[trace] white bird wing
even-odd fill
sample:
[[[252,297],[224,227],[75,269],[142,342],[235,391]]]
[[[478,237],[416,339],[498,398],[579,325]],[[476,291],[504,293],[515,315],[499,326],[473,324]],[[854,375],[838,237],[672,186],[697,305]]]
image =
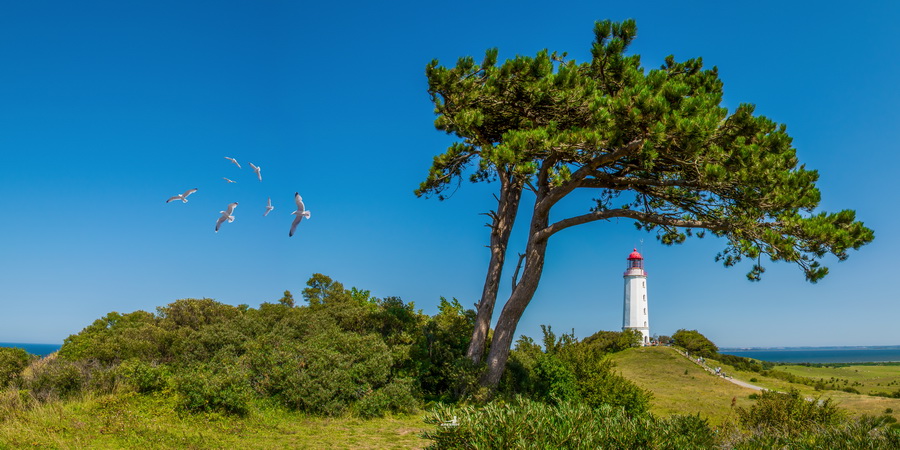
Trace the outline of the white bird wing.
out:
[[[183,199],[183,195],[177,195],[170,198],[165,202],[168,203],[174,200]]]
[[[290,238],[294,233],[298,225],[301,221],[303,217],[303,214],[296,214],[295,218],[292,223],[289,234]]]
[[[223,213],[223,215],[219,217],[216,223],[215,231],[218,232],[221,224],[229,217],[227,215]]]
[[[299,193],[295,192],[295,202],[297,206],[297,211],[301,213],[305,210],[305,207],[302,198],[299,194]]]
[[[238,202],[234,202],[229,204],[225,212],[225,215],[228,216],[232,215],[234,210],[238,205]]]
[[[227,159],[231,161],[233,163],[239,167],[237,168],[241,168],[240,164],[236,161],[236,159],[229,157],[225,157],[225,159]]]
[[[194,193],[198,191],[197,187],[192,189],[190,189],[182,194],[182,198],[185,198]]]
[[[273,207],[272,206],[271,198],[269,197],[267,202],[267,206],[269,207]]]
[[[257,175],[260,182],[262,180],[260,170],[261,170],[260,167],[256,166],[253,163],[249,163],[251,167]]]
[[[234,183],[236,182],[225,177],[223,177],[224,180],[229,183]]]
[[[266,207],[266,211],[264,213],[264,217],[268,215],[267,214],[273,210],[274,208],[271,203],[271,198],[268,198],[268,202]]]

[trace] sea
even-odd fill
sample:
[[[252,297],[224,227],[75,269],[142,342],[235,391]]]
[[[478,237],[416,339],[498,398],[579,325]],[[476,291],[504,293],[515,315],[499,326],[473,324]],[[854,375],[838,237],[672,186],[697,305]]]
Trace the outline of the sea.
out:
[[[0,347],[10,347],[21,348],[30,353],[42,357],[50,354],[60,349],[62,345],[56,344],[45,344],[23,343],[8,343],[0,342]]]
[[[867,347],[793,347],[771,348],[722,348],[718,352],[728,354],[772,362],[797,363],[846,363],[869,362],[900,362],[900,346],[869,346]]]

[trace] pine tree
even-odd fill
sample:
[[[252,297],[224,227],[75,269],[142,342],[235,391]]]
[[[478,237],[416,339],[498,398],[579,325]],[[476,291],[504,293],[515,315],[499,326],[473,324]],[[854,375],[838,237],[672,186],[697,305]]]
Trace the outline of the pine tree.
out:
[[[550,236],[572,226],[618,218],[633,219],[638,228],[656,233],[662,244],[674,244],[709,233],[725,240],[725,247],[716,259],[731,267],[746,258],[753,261],[747,278],[757,281],[764,271],[761,258],[796,263],[812,283],[829,272],[819,261],[829,253],[844,261],[849,251],[872,241],[874,233],[857,220],[852,210],[829,213],[815,211],[820,200],[816,172],[800,165],[785,126],[754,114],[754,105],[741,104],[732,113],[722,106],[722,83],[715,68],[704,70],[701,58],[678,62],[670,55],[658,69],[644,70],[639,55],[625,54],[637,31],[634,20],[615,23],[607,20],[595,24],[591,61],[580,63],[567,59],[567,54],[543,50],[533,57],[517,56],[498,65],[496,48],[488,50],[481,65],[469,57],[460,58],[454,67],[443,67],[436,59],[427,66],[428,89],[435,107],[437,128],[460,138],[435,159],[429,173],[415,194],[443,198],[468,174],[472,182],[499,181],[496,210],[491,211],[491,256],[469,353],[471,360],[481,362],[512,227],[524,189],[534,192],[521,275],[504,306],[494,332],[482,384],[494,387],[500,379],[518,322],[538,286]],[[595,202],[585,213],[550,222],[550,210],[562,199],[580,189],[594,192]]]

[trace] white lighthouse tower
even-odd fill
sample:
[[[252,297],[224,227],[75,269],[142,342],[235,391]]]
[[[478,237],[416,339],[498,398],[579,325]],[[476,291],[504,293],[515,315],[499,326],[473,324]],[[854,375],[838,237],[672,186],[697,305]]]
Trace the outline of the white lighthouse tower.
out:
[[[624,298],[623,331],[632,329],[642,332],[642,345],[649,345],[650,341],[646,279],[647,275],[644,269],[644,258],[635,248],[627,259],[627,267],[624,273]]]

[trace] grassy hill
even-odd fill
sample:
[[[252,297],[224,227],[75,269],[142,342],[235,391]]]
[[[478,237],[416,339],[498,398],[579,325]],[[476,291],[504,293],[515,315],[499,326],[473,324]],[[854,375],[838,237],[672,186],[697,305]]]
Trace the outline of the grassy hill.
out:
[[[738,386],[728,381],[709,373],[671,348],[665,347],[632,348],[612,355],[620,373],[640,386],[651,391],[654,395],[651,411],[660,415],[683,414],[699,414],[710,419],[712,424],[720,424],[732,417],[731,404],[733,398],[738,406],[747,406],[753,403],[749,397],[755,390]],[[856,415],[883,415],[888,408],[900,415],[900,400],[831,390],[817,391],[812,387],[763,376],[758,373],[739,371],[728,365],[708,358],[707,363],[712,367],[721,366],[725,372],[737,379],[771,390],[786,391],[792,388],[811,398],[831,398],[841,407]],[[810,378],[839,378],[861,383],[867,389],[859,388],[860,392],[866,393],[872,390],[886,391],[896,386],[895,380],[900,379],[900,366],[858,366],[836,368],[793,366],[779,366],[778,370],[783,370]]]
[[[731,416],[732,400],[739,406],[748,406],[753,402],[748,398],[755,390],[738,386],[719,377],[714,376],[678,353],[674,349],[666,347],[644,347],[630,349],[611,355],[620,373],[641,387],[653,393],[651,412],[661,415],[682,414],[699,414],[710,419],[712,424],[720,424]]]

